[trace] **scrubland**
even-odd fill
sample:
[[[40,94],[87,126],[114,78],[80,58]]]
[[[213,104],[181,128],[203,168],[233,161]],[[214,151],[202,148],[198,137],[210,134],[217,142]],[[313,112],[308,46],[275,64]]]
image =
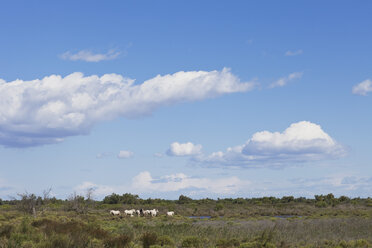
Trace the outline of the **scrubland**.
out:
[[[0,247],[62,247],[95,247],[99,248],[108,247],[237,247],[245,248],[273,247],[372,247],[372,199],[366,199],[342,197],[336,198],[331,194],[310,199],[289,197],[278,198],[270,197],[247,199],[209,199],[193,200],[182,195],[178,200],[142,199],[135,195],[128,194],[107,196],[103,201],[95,201],[89,198],[75,195],[66,200],[44,197],[38,197],[32,194],[22,194],[18,200],[0,201]],[[109,210],[133,209],[159,209],[159,215],[155,217],[110,216]],[[172,217],[166,217],[166,211],[175,211],[176,215]],[[196,218],[199,216],[209,216],[204,219]]]

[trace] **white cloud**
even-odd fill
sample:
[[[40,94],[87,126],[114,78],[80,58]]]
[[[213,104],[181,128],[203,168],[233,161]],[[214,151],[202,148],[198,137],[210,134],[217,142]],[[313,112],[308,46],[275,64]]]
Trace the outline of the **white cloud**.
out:
[[[159,107],[182,102],[201,100],[225,94],[252,90],[255,84],[251,82],[242,82],[226,68],[221,71],[201,71],[179,72],[163,76],[159,75],[140,84],[134,84],[134,80],[115,74],[106,74],[100,77],[96,75],[90,76],[85,76],[81,73],[73,73],[65,77],[54,75],[29,81],[17,80],[8,83],[4,81],[0,82],[0,145],[21,147],[32,146],[61,142],[65,137],[79,135],[88,134],[92,126],[98,122],[120,117],[133,118],[149,114]]]
[[[216,179],[204,178],[197,178],[188,176],[182,173],[180,173],[164,176],[160,178],[154,180],[149,172],[145,171],[137,175],[133,179],[132,187],[142,192],[165,192],[185,190],[191,190],[201,192],[207,192],[215,194],[235,194],[245,186],[246,186],[250,183],[247,181],[243,181],[236,177],[220,178]]]
[[[372,92],[372,81],[368,79],[356,85],[352,88],[352,93],[355,94],[362,95],[364,96],[368,94],[366,93]]]
[[[193,158],[197,162],[211,165],[215,165],[245,167],[269,167],[282,166],[297,163],[339,158],[346,154],[345,148],[334,140],[326,133],[322,129],[319,125],[306,121],[302,121],[297,123],[293,123],[283,133],[264,131],[255,133],[245,144],[238,146],[228,148],[225,152],[219,151],[206,156],[204,155]]]
[[[154,153],[153,156],[159,158],[163,157],[164,155],[164,153]]]
[[[70,51],[63,53],[60,57],[65,60],[68,60],[75,61],[79,60],[87,62],[98,62],[106,60],[112,60],[116,58],[120,55],[120,52],[113,50],[109,50],[107,53],[103,54],[96,53],[96,54],[91,51],[87,50],[82,50],[76,53],[71,53]]]
[[[121,150],[117,156],[118,158],[123,159],[129,158],[133,157],[134,153],[131,151],[125,150]]]
[[[84,196],[88,191],[89,190],[93,190],[93,195],[96,196],[105,196],[115,192],[116,189],[112,187],[104,185],[98,185],[91,182],[83,182],[83,183],[75,187],[74,189],[77,194],[82,195]]]
[[[303,50],[300,49],[295,51],[290,51],[290,50],[285,53],[285,56],[295,56],[303,54]]]
[[[169,150],[168,148],[167,154],[170,156],[189,156],[196,155],[201,153],[202,147],[200,144],[196,145],[195,146],[192,142],[182,143],[175,142],[171,144]]]
[[[112,153],[108,152],[101,152],[103,153],[98,153],[96,156],[97,159],[101,159],[109,157],[113,156],[112,155]]]
[[[302,78],[303,74],[303,72],[295,72],[290,74],[286,77],[280,78],[280,79],[270,85],[269,88],[282,87],[289,83],[291,81]]]
[[[155,178],[147,171],[143,171],[133,177],[131,183],[120,185],[107,185],[97,184],[90,182],[84,182],[73,189],[79,194],[84,195],[90,189],[94,189],[94,196],[101,197],[114,193],[122,194],[128,192],[138,194],[150,194],[152,197],[167,196],[171,195],[176,196],[183,194],[206,197],[211,197],[212,195],[221,196],[228,196],[235,195],[250,186],[250,182],[246,180],[242,180],[234,176],[214,179],[203,177],[195,177],[189,176],[183,173],[176,173]]]

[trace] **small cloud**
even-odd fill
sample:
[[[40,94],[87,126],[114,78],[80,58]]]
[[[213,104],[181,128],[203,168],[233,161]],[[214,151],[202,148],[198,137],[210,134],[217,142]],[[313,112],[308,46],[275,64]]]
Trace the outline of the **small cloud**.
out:
[[[82,50],[76,53],[72,53],[68,51],[62,54],[60,57],[65,60],[78,61],[78,60],[88,62],[98,62],[106,60],[112,60],[117,58],[121,53],[112,49],[107,52],[108,53],[102,54],[96,53],[96,54],[91,51],[87,50]]]
[[[191,156],[196,155],[201,153],[202,146],[199,144],[200,145],[195,145],[192,143],[191,142],[183,143],[173,142],[167,152],[167,155],[172,156]]]
[[[98,153],[96,156],[97,159],[101,159],[106,158],[112,156],[112,153],[106,152],[102,152],[104,153]]]
[[[270,85],[269,88],[282,87],[286,85],[291,81],[302,78],[303,74],[303,72],[295,72],[290,74],[286,77],[280,78],[280,79]]]
[[[119,159],[125,159],[133,157],[134,153],[130,151],[126,150],[122,150],[122,152],[121,150],[117,156]]]
[[[366,96],[369,92],[372,92],[372,81],[368,79],[356,85],[352,88],[352,93],[354,94]]]
[[[153,153],[154,157],[160,158],[164,156],[164,153],[154,153],[154,155]]]
[[[299,49],[300,50],[292,51],[287,51],[285,54],[285,56],[297,56],[303,54],[303,50]]]

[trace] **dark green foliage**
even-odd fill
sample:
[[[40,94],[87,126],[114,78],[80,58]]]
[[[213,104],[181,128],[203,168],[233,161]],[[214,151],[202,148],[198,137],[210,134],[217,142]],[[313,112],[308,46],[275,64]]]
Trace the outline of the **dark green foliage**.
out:
[[[7,224],[3,225],[1,225],[0,228],[0,237],[4,237],[9,238],[14,228],[13,225]]]
[[[296,201],[294,200],[296,199],[292,196],[283,196],[281,199],[281,203],[288,203]]]
[[[224,208],[223,204],[220,203],[216,204],[216,205],[214,209],[215,211],[219,211],[223,209]]]
[[[182,195],[180,195],[178,200],[178,204],[182,204],[191,203],[193,200],[190,198],[186,196]]]
[[[87,212],[88,206],[88,205],[84,197],[76,194],[77,193],[74,193],[68,198],[67,203],[64,208],[68,211],[75,211],[76,213],[83,214]]]
[[[107,196],[103,199],[103,203],[108,204],[116,204],[120,203],[120,195],[113,193],[111,195]]]
[[[231,239],[229,240],[225,239],[221,239],[217,241],[216,246],[217,247],[222,248],[239,247],[240,243],[239,240],[235,239]]]
[[[148,248],[152,245],[155,245],[157,242],[157,238],[158,238],[156,233],[152,232],[147,232],[143,234],[141,238],[142,243],[143,247],[144,248]]]
[[[113,193],[111,195],[107,196],[103,199],[103,203],[108,204],[116,204],[120,203],[125,204],[137,204],[142,203],[143,200],[139,199],[139,196],[128,193],[122,194],[124,195],[120,195]]]
[[[104,242],[104,246],[108,248],[122,248],[126,247],[130,244],[131,240],[131,237],[125,234],[121,234],[121,235],[115,237],[109,238],[107,238]]]
[[[181,244],[181,247],[186,248],[201,248],[202,246],[202,240],[200,238],[193,236],[189,237],[184,238]]]
[[[172,239],[170,239],[172,238],[166,235],[162,235],[164,236],[159,236],[157,239],[156,244],[160,245],[161,246],[174,246],[174,243]]]

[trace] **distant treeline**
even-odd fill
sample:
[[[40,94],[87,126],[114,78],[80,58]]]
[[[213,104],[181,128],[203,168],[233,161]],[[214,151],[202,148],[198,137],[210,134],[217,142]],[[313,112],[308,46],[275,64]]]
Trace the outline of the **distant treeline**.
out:
[[[314,203],[320,207],[325,206],[332,205],[336,205],[342,203],[346,203],[359,204],[357,203],[366,204],[364,203],[372,204],[372,198],[362,198],[358,197],[356,198],[352,198],[345,196],[336,197],[331,193],[324,195],[315,195],[313,199],[311,198],[288,196],[284,196],[280,198],[274,197],[246,198],[234,198],[212,199],[208,198],[200,199],[193,199],[184,195],[180,195],[178,200],[174,200],[154,199],[150,198],[146,199],[142,199],[137,195],[127,193],[121,195],[113,193],[103,199],[102,203],[107,204],[125,204],[136,205],[169,203],[182,204],[196,203],[199,204],[211,203],[232,204],[252,204],[252,205],[289,203],[307,203],[314,204]]]
[[[127,193],[121,195],[113,193],[107,196],[101,201],[92,199],[90,195],[86,197],[75,194],[64,200],[53,197],[45,197],[37,196],[34,194],[19,194],[19,199],[15,198],[8,200],[0,200],[0,205],[6,204],[15,205],[20,201],[31,201],[35,203],[35,205],[42,205],[46,203],[59,204],[63,204],[64,202],[75,201],[81,202],[88,201],[100,204],[117,204],[140,205],[152,205],[156,204],[160,205],[175,204],[189,204],[193,203],[198,204],[206,204],[210,203],[219,204],[239,204],[262,205],[270,205],[292,203],[314,204],[319,207],[334,206],[342,203],[361,204],[365,204],[372,205],[372,198],[359,198],[361,197],[353,198],[345,196],[335,197],[332,193],[325,195],[315,195],[314,198],[297,197],[291,196],[284,196],[280,198],[276,197],[240,198],[227,198],[219,199],[221,198],[213,199],[209,198],[199,199],[193,199],[184,195],[179,196],[178,200],[170,200],[155,198],[141,199],[138,195]]]

